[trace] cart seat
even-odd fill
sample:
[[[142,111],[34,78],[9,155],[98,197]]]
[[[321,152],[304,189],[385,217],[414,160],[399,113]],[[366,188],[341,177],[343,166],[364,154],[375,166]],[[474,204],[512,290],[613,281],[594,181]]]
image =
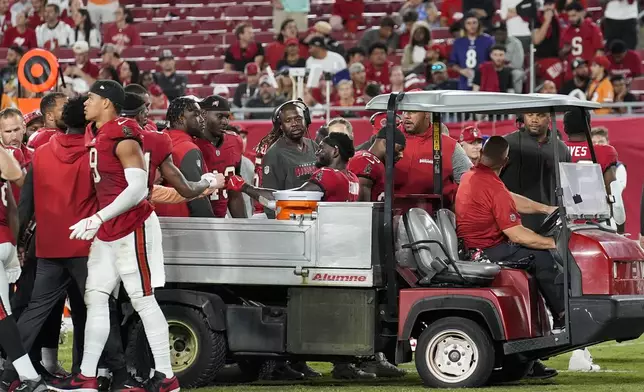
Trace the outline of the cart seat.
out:
[[[449,261],[449,258],[437,243],[422,243],[412,247],[412,256],[405,259],[405,263],[415,263],[416,267],[424,276],[420,284],[437,283],[452,283],[461,284],[465,283],[483,286],[490,284],[502,269],[498,265],[486,263],[480,263],[468,261],[461,261],[456,258],[452,258],[453,264]],[[423,241],[437,241],[445,247],[448,253],[452,253],[446,248],[446,242],[438,226],[427,212],[418,208],[412,208],[403,216],[402,223],[398,229],[400,235],[404,228],[407,239],[407,244]],[[404,238],[400,238],[402,247]]]
[[[456,218],[454,213],[448,209],[440,209],[437,213],[437,223],[445,242],[445,247],[448,252],[450,257],[454,260],[459,260],[458,239],[456,232]]]

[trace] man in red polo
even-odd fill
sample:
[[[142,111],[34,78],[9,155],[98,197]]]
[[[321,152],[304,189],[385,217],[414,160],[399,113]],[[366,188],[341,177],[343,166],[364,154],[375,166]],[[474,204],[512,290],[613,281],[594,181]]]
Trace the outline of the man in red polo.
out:
[[[563,286],[554,282],[559,273],[550,250],[556,248],[554,238],[539,235],[522,225],[520,213],[541,213],[548,214],[557,208],[547,206],[510,192],[499,177],[499,173],[508,160],[509,144],[503,137],[493,136],[485,143],[480,161],[472,170],[463,175],[460,186],[456,195],[455,208],[458,235],[469,250],[482,250],[491,261],[517,261],[534,255],[534,274],[539,288],[554,318],[554,331],[561,330],[563,323],[564,304],[563,297]]]

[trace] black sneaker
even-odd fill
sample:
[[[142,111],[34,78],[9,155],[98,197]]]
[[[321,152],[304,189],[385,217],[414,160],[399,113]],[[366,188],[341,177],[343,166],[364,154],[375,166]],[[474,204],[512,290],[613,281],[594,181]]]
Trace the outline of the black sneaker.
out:
[[[131,376],[121,382],[112,383],[111,388],[111,392],[145,392],[145,388],[143,384],[135,380]],[[165,380],[165,375],[164,378]]]
[[[406,371],[397,367],[389,362],[387,360],[383,353],[377,353],[374,360],[365,362],[360,366],[360,370],[361,370],[367,373],[371,373],[376,374],[377,377],[382,378],[395,378],[402,377],[406,375]]]
[[[364,371],[357,368],[354,364],[348,363],[338,363],[334,365],[332,373],[332,378],[340,380],[366,380],[375,379],[377,376],[373,373],[368,373]]]
[[[290,381],[301,380],[305,379],[305,375],[302,373],[293,369],[288,363],[284,362],[279,364],[273,371],[270,378],[271,380]]]
[[[48,388],[42,379],[36,380],[26,380],[21,382],[19,386],[15,390],[15,392],[44,392],[48,391]]]
[[[98,385],[98,391],[101,392],[107,392],[110,390],[111,382],[111,378],[103,376],[99,376],[97,377]]]
[[[145,382],[143,386],[147,392],[180,392],[180,387],[177,379],[175,375],[171,378],[167,378],[164,373],[157,371],[156,370],[154,376]]]
[[[297,362],[291,362],[290,367],[294,370],[303,374],[304,374],[305,378],[317,378],[322,376],[322,374],[321,373],[316,371],[307,365],[307,363],[303,361],[299,361]]]
[[[548,379],[554,377],[558,375],[558,371],[554,369],[546,367],[542,362],[537,360],[534,363],[532,368],[525,378],[530,379]]]

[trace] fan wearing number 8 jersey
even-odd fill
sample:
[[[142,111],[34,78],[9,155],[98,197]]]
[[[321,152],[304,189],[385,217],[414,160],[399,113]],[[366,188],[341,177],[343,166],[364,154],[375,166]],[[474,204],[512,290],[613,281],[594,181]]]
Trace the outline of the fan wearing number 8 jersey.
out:
[[[566,57],[570,65],[575,58],[582,58],[589,64],[595,56],[602,54],[604,46],[603,41],[603,35],[599,27],[589,18],[585,18],[585,12],[583,6],[577,2],[571,2],[566,8],[569,24],[563,31],[560,40],[561,54]]]
[[[449,63],[455,70],[461,74],[459,81],[459,90],[471,90],[475,70],[484,62],[488,61],[490,48],[494,45],[494,40],[488,35],[481,32],[482,27],[478,19],[475,14],[469,13],[462,19],[464,26],[465,36],[455,40],[453,45]]]
[[[235,175],[240,175],[240,170],[243,151],[243,141],[236,133],[223,130],[227,126],[230,113],[230,106],[226,99],[217,95],[206,97],[199,105],[204,112],[206,126],[205,139],[195,139],[195,142],[202,152],[206,165],[212,173],[223,173],[227,180]],[[246,218],[246,211],[242,193],[220,189],[212,193],[210,197],[211,204],[215,217],[224,218],[229,210],[232,218]]]

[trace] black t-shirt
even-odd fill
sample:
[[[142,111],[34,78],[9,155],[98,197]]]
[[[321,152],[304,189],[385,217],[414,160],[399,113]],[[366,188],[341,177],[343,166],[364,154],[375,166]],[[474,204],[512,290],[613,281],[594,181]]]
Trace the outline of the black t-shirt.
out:
[[[277,70],[281,70],[284,67],[302,68],[306,67],[306,59],[299,58],[295,63],[290,63],[285,59],[280,60],[277,65]]]
[[[575,83],[574,79],[572,79],[565,82],[559,91],[559,94],[565,95],[569,95],[570,93],[576,89],[578,89],[585,93],[587,89],[590,80],[586,80],[581,87],[578,87]]]
[[[246,64],[250,63],[255,62],[255,57],[260,56],[264,56],[264,50],[262,44],[257,43],[255,47],[239,48],[237,46],[228,48],[225,53],[225,63],[231,64],[234,71],[244,72]],[[235,55],[238,49],[240,55]]]
[[[175,73],[169,76],[165,76],[162,72],[154,73],[154,78],[156,82],[161,88],[167,97],[169,101],[171,101],[176,98],[184,95],[187,83],[187,76],[181,74]]]
[[[511,71],[511,69],[505,66],[502,70],[496,71],[499,82],[499,92],[506,92],[510,89],[513,89],[513,81]],[[481,86],[481,73],[479,69],[475,70],[475,76],[472,83],[475,85]]]
[[[535,46],[535,58],[540,59],[545,58],[549,58],[558,57],[561,29],[558,17],[553,17],[551,24],[551,31],[550,35],[545,38],[540,44]],[[535,29],[539,29],[542,25],[541,18],[538,17],[535,22]]]

